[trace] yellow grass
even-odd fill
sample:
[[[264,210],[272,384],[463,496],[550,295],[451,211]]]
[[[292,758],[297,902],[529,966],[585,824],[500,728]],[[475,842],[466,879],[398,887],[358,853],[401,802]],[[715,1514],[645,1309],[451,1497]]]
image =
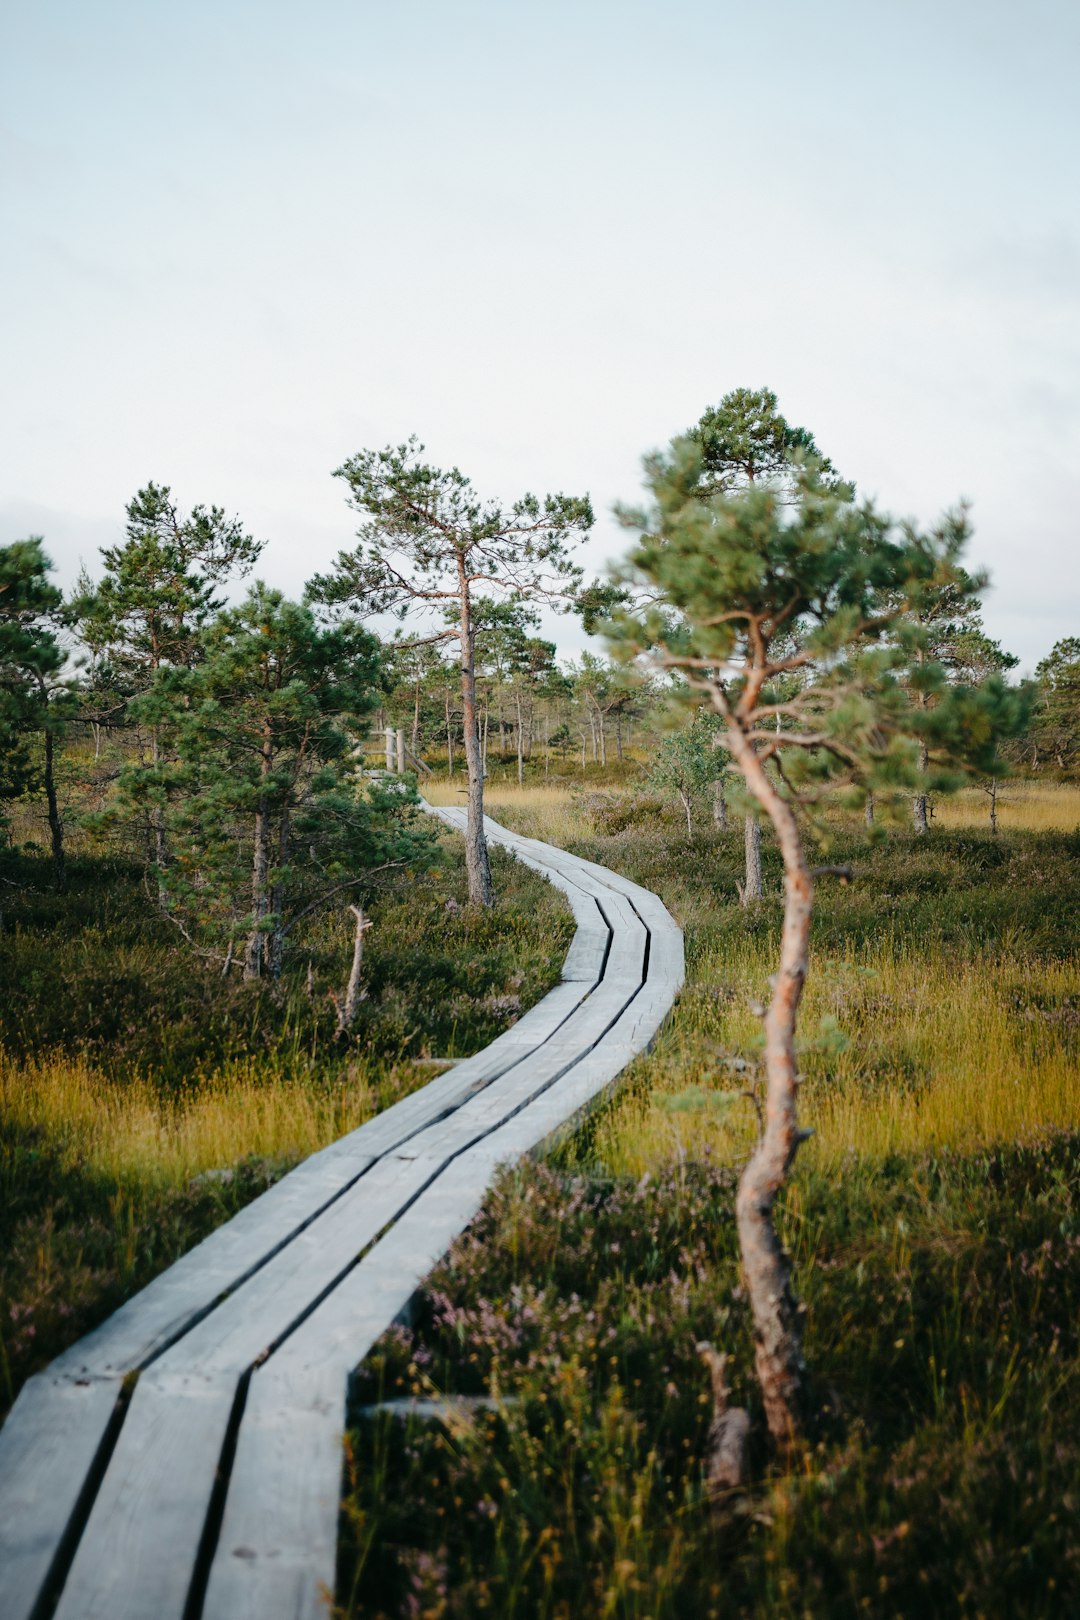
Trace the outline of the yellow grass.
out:
[[[363,1077],[342,1087],[320,1088],[308,1081],[265,1078],[266,1061],[237,1064],[176,1099],[162,1099],[148,1081],[134,1079],[115,1084],[81,1057],[54,1057],[22,1062],[0,1052],[0,1113],[11,1125],[37,1128],[79,1168],[119,1181],[178,1186],[205,1170],[230,1166],[249,1155],[293,1159],[314,1151],[364,1121],[375,1110],[371,1092]]]
[[[970,1148],[1080,1122],[1080,1080],[1074,1010],[1080,1005],[1080,966],[1019,959],[961,962],[947,955],[893,955],[888,950],[813,961],[801,1018],[804,1081],[800,1112],[815,1134],[805,1151],[823,1165],[833,1164],[852,1152],[869,1159],[942,1147]],[[747,1075],[724,1066],[731,1053],[752,1051],[758,1025],[747,1004],[762,988],[770,964],[745,943],[739,961],[714,956],[701,961],[670,1028],[634,1072],[650,1088],[613,1109],[597,1129],[596,1150],[610,1169],[639,1175],[674,1156],[698,1156],[705,1150],[725,1161],[745,1153],[753,1132],[753,1106],[742,1095]],[[699,985],[733,989],[736,998],[712,1030]],[[834,1017],[849,1041],[842,1052],[814,1049],[822,1017]],[[702,1093],[698,1106],[671,1109],[671,1097],[686,1097],[695,1087]],[[718,1103],[710,1099],[717,1089],[730,1093]]]
[[[999,785],[997,796],[997,816],[999,830],[1072,831],[1080,827],[1080,786],[1007,780]],[[934,823],[944,827],[989,827],[990,795],[978,788],[970,788],[952,796],[942,797],[934,801]]]
[[[592,830],[581,806],[579,792],[562,785],[488,783],[484,790],[485,811],[498,821],[501,810],[513,809],[513,826],[516,831],[560,846]],[[423,783],[422,792],[430,803],[440,805],[465,805],[464,778],[456,778],[452,781],[444,778]]]
[[[1080,785],[1007,780],[999,784],[997,799],[998,822],[1000,830],[1072,831],[1080,827]],[[489,783],[485,790],[485,805],[497,817],[498,808],[512,807],[517,813],[516,824],[534,836],[547,837],[541,828],[570,829],[569,836],[587,829],[587,820],[581,807],[581,789],[564,785]],[[945,828],[989,826],[990,796],[975,786],[950,796],[941,796],[934,800],[934,823]],[[449,781],[444,777],[424,784],[423,793],[433,804],[464,804],[464,778]],[[601,792],[612,792],[610,785],[596,788]]]
[[[1010,956],[964,961],[943,951],[918,952],[886,934],[873,948],[839,959],[814,958],[801,1017],[801,1035],[810,1048],[822,1016],[832,1016],[849,1039],[845,1051],[829,1055],[806,1051],[802,1111],[816,1133],[807,1151],[825,1164],[852,1152],[871,1157],[943,1146],[971,1147],[1054,1126],[1075,1127],[1080,1120],[1080,1072],[1069,1006],[1080,1007],[1080,968]],[[656,1049],[632,1070],[648,1090],[608,1114],[597,1130],[596,1149],[611,1169],[638,1174],[680,1153],[732,1157],[745,1151],[754,1128],[751,1104],[737,1095],[745,1082],[722,1066],[727,1055],[746,1050],[760,1027],[747,1009],[776,967],[763,942],[747,936],[696,957],[682,1003]],[[509,807],[514,828],[557,844],[592,832],[579,790],[562,785],[490,785],[485,800],[493,816]],[[1023,782],[1000,787],[998,809],[1001,829],[1070,830],[1080,824],[1080,787]],[[985,825],[989,803],[979,788],[937,802],[936,819],[940,826]],[[664,1104],[689,1088],[717,1089],[733,1092],[725,1103],[673,1110]],[[701,1010],[700,1001],[716,989],[735,994],[720,1017]],[[888,1066],[912,1077],[907,1089],[874,1081]],[[445,781],[427,791],[434,803],[462,802]],[[685,922],[706,922],[692,906]]]

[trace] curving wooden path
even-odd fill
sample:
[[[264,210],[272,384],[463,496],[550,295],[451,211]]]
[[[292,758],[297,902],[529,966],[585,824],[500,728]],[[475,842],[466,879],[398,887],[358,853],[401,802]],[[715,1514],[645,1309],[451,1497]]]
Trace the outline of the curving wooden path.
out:
[[[683,981],[682,933],[656,896],[608,870],[487,821],[488,836],[566,892],[578,926],[557,987],[496,1041],[305,1162],[210,1236],[25,1386],[0,1433],[0,1617],[9,1620],[255,1620],[312,1620],[325,1615],[334,1580],[348,1378],[389,1324],[405,1315],[424,1276],[478,1211],[498,1167],[534,1150],[589,1106],[654,1037]],[[452,827],[463,827],[464,810],[430,808]]]

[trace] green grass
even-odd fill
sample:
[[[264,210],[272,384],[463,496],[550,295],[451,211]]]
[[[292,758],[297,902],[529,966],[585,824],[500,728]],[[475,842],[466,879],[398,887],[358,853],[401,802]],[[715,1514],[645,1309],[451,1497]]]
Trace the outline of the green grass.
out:
[[[70,895],[55,896],[41,856],[7,852],[0,861],[3,890],[0,972],[5,991],[0,1017],[0,1413],[12,1401],[24,1379],[296,1162],[431,1078],[437,1060],[481,1049],[555,982],[574,926],[561,895],[509,858],[496,856],[497,905],[486,913],[467,905],[460,843],[448,834],[431,866],[372,899],[363,974],[366,993],[351,1040],[337,1042],[330,989],[342,990],[351,954],[352,918],[330,916],[312,926],[287,978],[278,986],[246,985],[202,964],[149,904],[138,869],[120,857],[83,853],[72,858]]]
[[[654,1051],[632,1067],[621,1091],[547,1161],[507,1175],[478,1223],[429,1282],[416,1326],[388,1334],[357,1395],[494,1391],[506,1404],[449,1427],[357,1422],[351,1434],[340,1608],[356,1616],[682,1617],[686,1616],[1058,1616],[1080,1608],[1080,965],[1080,838],[1070,832],[937,827],[926,841],[902,831],[873,849],[857,827],[836,828],[828,857],[856,867],[851,887],[821,883],[803,1027],[804,1113],[818,1133],[801,1155],[780,1215],[807,1313],[807,1349],[824,1420],[790,1470],[779,1469],[762,1446],[746,1304],[740,1286],[733,1223],[734,1175],[749,1143],[759,1023],[749,1008],[775,965],[780,913],[777,855],[766,839],[767,900],[746,912],[733,903],[742,836],[700,830],[689,845],[674,813],[618,793],[590,801],[551,787],[497,793],[499,817],[542,837],[555,825],[571,847],[658,890],[687,928],[688,987]],[[752,1488],[718,1521],[704,1498],[700,1469],[710,1411],[707,1375],[693,1347],[704,1336],[732,1355],[735,1394],[758,1419]]]

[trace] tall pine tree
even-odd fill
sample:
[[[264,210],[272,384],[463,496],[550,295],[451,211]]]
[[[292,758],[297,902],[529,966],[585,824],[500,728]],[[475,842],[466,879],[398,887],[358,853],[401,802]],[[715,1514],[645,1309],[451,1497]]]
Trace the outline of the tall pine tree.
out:
[[[580,584],[580,572],[569,557],[569,545],[587,534],[594,519],[588,497],[526,494],[511,504],[481,498],[459,468],[441,469],[423,461],[424,447],[413,437],[406,444],[359,452],[335,472],[350,489],[350,503],[363,519],[356,550],[339,554],[335,573],[312,581],[312,591],[325,602],[353,605],[365,612],[389,611],[400,615],[456,608],[456,620],[448,626],[412,638],[414,642],[456,640],[459,654],[463,739],[468,778],[466,856],[470,900],[490,906],[493,893],[483,818],[483,764],[477,712],[474,600],[478,593],[527,601],[570,602]]]

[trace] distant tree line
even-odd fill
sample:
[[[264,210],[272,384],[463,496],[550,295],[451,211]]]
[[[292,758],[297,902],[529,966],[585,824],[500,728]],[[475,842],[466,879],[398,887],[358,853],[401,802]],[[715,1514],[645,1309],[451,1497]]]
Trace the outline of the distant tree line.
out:
[[[353,457],[337,470],[360,521],[357,543],[295,603],[260,582],[235,602],[263,547],[217,505],[181,510],[168,487],[150,482],[129,502],[123,539],[103,549],[96,578],[84,572],[66,597],[54,583],[42,540],[32,537],[0,548],[0,807],[31,795],[43,801],[55,885],[66,885],[65,816],[56,762],[73,734],[93,740],[98,826],[120,830],[141,853],[156,903],[196,948],[253,978],[279,974],[295,920],[347,895],[361,872],[392,871],[417,858],[425,843],[400,787],[362,772],[362,742],[373,729],[403,729],[411,756],[466,779],[470,894],[480,904],[492,897],[482,818],[484,778],[498,761],[517,773],[601,767],[644,752],[653,788],[678,802],[690,828],[698,804],[723,828],[732,809],[744,815],[747,904],[761,896],[760,807],[739,787],[713,722],[670,732],[666,716],[696,675],[674,658],[663,671],[588,651],[563,662],[541,631],[540,606],[576,612],[590,633],[630,610],[648,613],[669,639],[688,632],[688,614],[651,581],[585,582],[572,554],[594,521],[587,497],[525,495],[508,504],[481,498],[461,471],[431,466],[417,440]],[[951,695],[1007,675],[1017,660],[985,633],[980,612],[984,578],[955,563],[921,584],[917,599],[887,580],[875,588],[872,608],[890,650],[920,779],[909,796],[915,830],[925,832],[936,780],[929,731]],[[708,526],[716,502],[772,501],[794,538],[813,469],[815,501],[834,503],[804,546],[835,544],[836,515],[853,510],[855,494],[805,429],[788,424],[770,391],[734,390],[681,438],[697,470],[678,492],[685,516]],[[1080,766],[1080,638],[1065,638],[1038,664],[1027,720],[1002,747],[1000,764],[1070,775]],[[776,629],[784,666],[773,675],[771,725],[783,732],[824,666],[809,646],[807,610],[791,608]],[[925,537],[902,525],[896,543],[959,555],[969,530],[961,508]],[[397,614],[404,628],[379,638],[371,620]],[[862,796],[867,822],[875,820],[875,788]],[[715,557],[695,586],[707,593]]]

